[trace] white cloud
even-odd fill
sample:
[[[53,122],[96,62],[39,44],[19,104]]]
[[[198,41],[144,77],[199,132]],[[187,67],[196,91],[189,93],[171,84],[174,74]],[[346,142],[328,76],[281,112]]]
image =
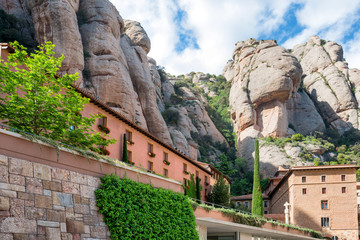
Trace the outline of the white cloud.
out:
[[[271,1],[265,0],[256,0],[252,1],[244,0],[195,0],[111,0],[117,8],[123,18],[139,21],[147,32],[152,42],[152,48],[149,54],[153,58],[169,72],[173,74],[186,73],[192,71],[199,71],[220,74],[227,60],[231,58],[235,42],[251,38],[256,38],[261,35],[267,35],[284,23],[284,15],[287,11],[291,3],[299,3],[305,6],[296,13],[298,23],[304,26],[304,30],[284,43],[285,48],[291,48],[296,44],[304,42],[310,36],[316,34],[325,39],[341,42],[343,37],[357,17],[355,13],[359,8],[360,0],[345,0],[341,1],[335,0],[275,0]],[[192,30],[197,40],[200,49],[187,48],[180,54],[175,51],[175,45],[178,40],[177,31],[179,27],[174,21],[178,7],[186,11],[188,17],[182,24],[183,28]],[[350,54],[345,53],[349,62],[356,58],[356,54],[360,53],[359,47],[345,45],[344,49],[350,51]],[[358,33],[359,42],[360,38]]]

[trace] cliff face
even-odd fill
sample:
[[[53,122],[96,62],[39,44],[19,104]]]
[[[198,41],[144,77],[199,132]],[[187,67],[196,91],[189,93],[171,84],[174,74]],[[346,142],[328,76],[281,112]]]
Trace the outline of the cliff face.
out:
[[[157,106],[157,99],[156,89],[159,89],[158,82],[151,69],[147,54],[150,50],[150,41],[146,33],[139,23],[131,21],[124,21],[114,6],[107,0],[61,0],[57,1],[47,0],[29,0],[25,1],[19,0],[1,0],[0,7],[8,13],[12,14],[25,21],[34,29],[36,41],[42,43],[49,40],[55,44],[57,57],[64,54],[65,58],[60,73],[79,73],[79,79],[76,84],[90,92],[111,107],[167,143],[172,145],[170,135],[166,124]]]
[[[254,137],[288,137],[296,133],[307,135],[313,134],[317,131],[322,132],[328,127],[335,129],[341,134],[352,128],[359,128],[358,113],[359,79],[360,75],[358,69],[348,69],[347,64],[343,58],[343,52],[341,46],[333,42],[321,40],[317,35],[309,38],[306,43],[295,46],[293,50],[287,50],[277,45],[275,41],[259,41],[251,39],[237,43],[233,54],[233,62],[229,61],[224,69],[224,76],[234,76],[230,94],[231,117],[234,123],[234,130],[238,138],[238,153],[248,160],[252,160]],[[311,164],[299,160],[298,155],[302,152],[291,148],[290,144],[285,150],[273,145],[262,146],[261,159],[264,164],[262,170],[265,175],[271,175],[279,165],[294,165]]]

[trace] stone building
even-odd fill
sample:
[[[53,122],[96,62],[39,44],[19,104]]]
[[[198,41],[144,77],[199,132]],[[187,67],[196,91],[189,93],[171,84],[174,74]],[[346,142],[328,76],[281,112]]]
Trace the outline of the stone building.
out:
[[[272,217],[298,226],[310,228],[321,232],[327,237],[331,237],[336,236],[340,239],[344,239],[351,240],[358,239],[358,213],[356,171],[359,167],[355,165],[332,165],[330,166],[309,166],[293,167],[287,170],[282,168],[271,179],[269,187],[264,192],[264,203],[268,202],[268,207],[266,211],[270,211],[268,217]],[[240,204],[251,203],[251,196],[238,196],[231,199]],[[287,207],[288,213],[285,212]]]

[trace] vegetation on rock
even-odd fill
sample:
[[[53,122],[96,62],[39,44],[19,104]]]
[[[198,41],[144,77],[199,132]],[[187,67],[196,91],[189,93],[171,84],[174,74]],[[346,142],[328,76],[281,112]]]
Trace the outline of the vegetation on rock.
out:
[[[199,239],[192,207],[187,197],[169,190],[157,189],[149,185],[135,182],[128,179],[121,179],[113,174],[101,178],[101,183],[100,188],[95,191],[99,212],[104,215],[104,220],[111,234],[111,239],[184,239]]]

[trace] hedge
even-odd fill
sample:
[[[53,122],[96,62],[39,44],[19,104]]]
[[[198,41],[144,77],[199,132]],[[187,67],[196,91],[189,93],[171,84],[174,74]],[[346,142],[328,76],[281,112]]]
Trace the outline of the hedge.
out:
[[[186,240],[199,239],[192,207],[188,199],[180,193],[176,193],[170,190],[158,189],[146,184],[138,183],[128,179],[121,179],[113,174],[101,178],[101,183],[100,188],[95,191],[99,212],[103,214],[105,223],[108,227],[113,240],[120,239],[183,239]]]

